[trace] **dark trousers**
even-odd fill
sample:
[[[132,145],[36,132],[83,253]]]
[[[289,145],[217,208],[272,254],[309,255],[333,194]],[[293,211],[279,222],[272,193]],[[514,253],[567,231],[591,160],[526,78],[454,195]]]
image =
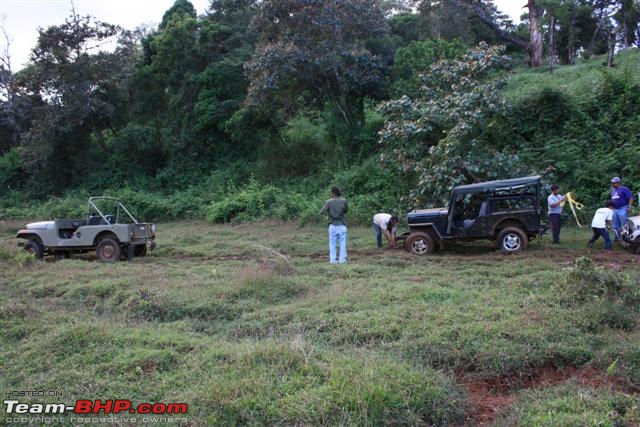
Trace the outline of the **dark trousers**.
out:
[[[380,248],[382,248],[382,231],[381,227],[374,223],[372,224],[376,234],[376,238],[377,246]]]
[[[606,228],[592,228],[593,232],[593,235],[589,242],[589,245],[592,245],[597,241],[599,237],[603,237],[603,238],[605,242],[605,249],[610,250],[612,249],[612,243],[608,232]]]
[[[560,232],[561,228],[561,214],[553,213],[549,214],[549,216],[550,221],[552,230],[552,238],[553,243],[559,243]]]

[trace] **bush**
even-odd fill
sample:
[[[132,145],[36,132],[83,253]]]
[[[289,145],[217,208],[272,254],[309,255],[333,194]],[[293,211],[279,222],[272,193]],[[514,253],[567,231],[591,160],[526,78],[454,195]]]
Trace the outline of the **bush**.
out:
[[[287,177],[300,177],[318,174],[326,160],[329,149],[327,142],[328,136],[326,128],[323,122],[319,120],[314,120],[300,114],[289,121],[283,129],[281,139],[264,145],[259,152],[259,161],[257,167],[258,176],[267,180],[280,180]]]
[[[0,157],[0,188],[5,189],[9,187],[13,187],[18,185],[22,167],[22,161],[17,149],[12,149]]]
[[[595,332],[603,326],[619,329],[629,330],[633,328],[640,312],[640,279],[636,273],[622,273],[614,271],[593,268],[590,258],[583,257],[576,260],[574,267],[568,270],[559,292],[561,301],[565,304],[576,308],[575,322],[582,329],[591,332]]]

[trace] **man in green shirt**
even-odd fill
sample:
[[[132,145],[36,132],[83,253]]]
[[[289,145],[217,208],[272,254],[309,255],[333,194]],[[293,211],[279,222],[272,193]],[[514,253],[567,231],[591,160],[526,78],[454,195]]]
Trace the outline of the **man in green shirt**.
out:
[[[345,215],[348,211],[348,204],[347,200],[341,197],[341,191],[339,187],[333,187],[331,191],[332,198],[326,201],[319,214],[327,214],[329,222],[329,251],[330,263],[334,264],[338,263],[342,264],[347,262],[346,239],[347,231],[345,219]],[[336,257],[336,247],[340,246],[339,254],[339,258]]]

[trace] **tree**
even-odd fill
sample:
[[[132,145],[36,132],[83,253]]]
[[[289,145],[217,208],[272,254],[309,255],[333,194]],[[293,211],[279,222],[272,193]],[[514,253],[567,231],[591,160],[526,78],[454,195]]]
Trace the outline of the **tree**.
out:
[[[164,13],[161,23],[159,25],[160,30],[164,29],[174,17],[178,16],[183,17],[197,18],[197,14],[195,9],[192,3],[188,0],[176,0],[174,4]]]
[[[281,106],[287,116],[294,116],[300,103],[321,106],[329,102],[348,127],[355,126],[363,120],[363,99],[367,96],[376,96],[381,92],[385,68],[380,56],[370,50],[368,44],[372,40],[388,34],[388,27],[376,0],[268,0],[261,3],[259,11],[253,23],[259,36],[254,56],[247,66],[250,83],[248,97],[249,102],[255,105],[267,103]]]
[[[620,28],[621,38],[621,43],[623,48],[628,48],[636,42],[637,32],[640,27],[640,2],[636,0],[621,0],[619,2],[620,8],[614,16],[614,18]]]
[[[396,165],[404,171],[413,173],[417,176],[418,186],[412,193],[413,200],[445,202],[447,191],[454,185],[485,180],[513,174],[519,166],[517,157],[507,152],[498,152],[494,148],[479,141],[478,136],[482,128],[490,126],[497,115],[505,111],[507,104],[501,94],[505,84],[504,72],[510,67],[510,59],[504,55],[504,47],[493,47],[481,42],[478,48],[473,49],[459,59],[442,61],[433,65],[422,76],[423,84],[417,97],[413,99],[406,96],[383,103],[378,110],[387,117],[384,127],[380,132],[380,142],[385,148],[382,159]]]
[[[89,16],[81,17],[74,12],[63,24],[39,30],[38,42],[31,53],[31,64],[16,76],[22,95],[30,100],[32,118],[29,130],[24,136],[25,157],[31,169],[41,168],[41,178],[58,185],[68,185],[81,178],[83,172],[96,163],[91,160],[95,143],[102,149],[107,149],[103,129],[117,134],[117,127],[127,116],[127,94],[126,85],[135,49],[126,32],[114,25],[98,21]],[[117,46],[114,52],[101,51],[102,44],[119,37]]]
[[[18,145],[19,139],[18,119],[17,90],[14,79],[14,72],[13,74],[10,52],[10,42],[9,37],[4,27],[0,27],[0,30],[5,41],[3,50],[0,54],[0,128],[7,131],[8,136],[6,139],[8,143],[3,143],[4,137],[0,141],[0,154],[2,154],[7,150]]]
[[[467,49],[465,45],[459,40],[455,40],[451,42],[440,39],[430,39],[421,41],[413,41],[408,46],[397,49],[393,69],[394,78],[393,91],[399,95],[405,94],[412,97],[419,92],[419,88],[422,83],[419,74],[438,61],[446,59],[452,59],[465,53]]]
[[[544,14],[544,9],[540,4],[538,0],[527,0],[526,6],[528,10],[527,18],[529,23],[530,35],[529,41],[523,40],[509,31],[508,24],[509,21],[505,21],[504,15],[499,13],[492,0],[454,0],[461,4],[471,4],[478,18],[499,36],[506,41],[515,45],[526,51],[529,56],[529,65],[532,67],[540,67],[543,63],[543,38],[541,30],[541,19]]]

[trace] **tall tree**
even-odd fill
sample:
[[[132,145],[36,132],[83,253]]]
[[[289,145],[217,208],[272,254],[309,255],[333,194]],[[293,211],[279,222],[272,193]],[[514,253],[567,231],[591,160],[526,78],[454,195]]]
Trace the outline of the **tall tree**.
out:
[[[117,132],[118,123],[126,118],[127,93],[125,83],[129,74],[135,47],[129,40],[126,33],[117,26],[98,21],[89,16],[80,16],[74,12],[63,24],[39,30],[38,42],[31,54],[31,64],[17,75],[17,79],[25,96],[30,97],[33,118],[29,132],[24,136],[25,154],[31,166],[43,169],[42,177],[55,184],[68,185],[80,178],[85,170],[92,165],[90,151],[95,141],[102,149],[106,148],[102,130]],[[101,51],[101,45],[118,37],[119,42],[114,52]]]
[[[6,131],[8,135],[6,139],[8,143],[4,143],[4,138],[0,138],[0,154],[4,153],[8,148],[17,146],[19,141],[17,91],[12,68],[12,64],[10,52],[10,39],[4,27],[0,27],[1,36],[4,38],[3,50],[0,54],[0,128]]]
[[[412,194],[415,200],[445,202],[447,189],[454,185],[484,180],[513,174],[518,165],[518,158],[481,143],[478,138],[481,129],[491,126],[498,115],[506,110],[507,104],[501,93],[506,84],[505,71],[509,69],[511,64],[509,57],[505,56],[503,47],[490,47],[485,42],[458,59],[438,62],[430,67],[422,76],[423,83],[419,95],[412,99],[406,96],[383,103],[378,110],[388,118],[380,134],[380,143],[386,148],[382,160],[388,160],[405,171],[417,175],[419,185]]]
[[[623,48],[628,48],[635,43],[640,23],[640,1],[634,0],[623,0],[619,1],[620,8],[615,15],[614,18],[620,28],[621,38],[621,43]]]
[[[363,98],[380,94],[380,88],[383,83],[384,64],[380,56],[370,50],[368,44],[372,40],[388,34],[388,27],[377,0],[267,0],[262,3],[253,24],[258,32],[259,38],[254,57],[247,67],[251,83],[249,87],[249,101],[258,104],[265,101],[274,102],[282,106],[287,114],[294,114],[298,108],[298,101],[320,105],[329,102],[348,127],[356,125],[363,120]]]
[[[471,4],[478,18],[483,22],[500,37],[510,43],[514,44],[527,52],[529,56],[529,65],[532,67],[540,67],[543,63],[543,53],[544,47],[541,26],[541,20],[545,11],[538,0],[528,0],[525,6],[528,10],[527,20],[528,18],[530,32],[529,41],[524,40],[520,38],[507,28],[505,28],[505,24],[504,15],[499,13],[492,0],[454,0],[461,4]]]

